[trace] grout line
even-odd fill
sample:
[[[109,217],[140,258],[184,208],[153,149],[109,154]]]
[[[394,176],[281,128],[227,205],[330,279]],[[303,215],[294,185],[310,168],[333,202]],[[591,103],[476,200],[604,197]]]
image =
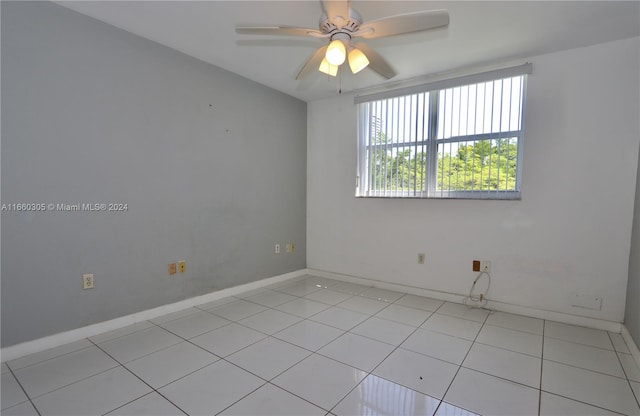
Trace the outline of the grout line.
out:
[[[263,339],[271,338],[277,341],[279,341],[293,346],[303,350],[310,353],[305,356],[288,367],[283,370],[279,372],[268,380],[263,377],[256,374],[247,369],[241,367],[234,363],[231,363],[242,369],[263,379],[272,384],[274,384],[270,382],[282,374],[301,362],[314,354],[314,352],[308,350],[303,348],[287,342],[271,336]],[[239,350],[230,355],[236,354],[234,353],[238,352],[242,350]]]
[[[90,348],[94,345],[88,345],[88,346],[71,351],[67,352],[41,360],[37,362],[23,366],[19,368],[15,368],[14,371],[21,371],[21,370],[29,368],[33,366],[38,365],[50,360],[63,357],[67,355],[81,351],[88,348]],[[9,366],[9,362],[7,362],[3,364],[6,364],[8,368]],[[36,353],[33,354],[33,355],[42,353],[40,352]],[[16,359],[18,360],[25,357],[23,357]],[[45,350],[41,352],[48,351],[46,350]]]
[[[208,313],[227,320],[233,322],[237,322],[240,320],[248,318],[259,313],[263,312],[269,308],[250,301],[247,301],[243,299],[239,299],[236,301],[234,301],[220,306],[220,307],[205,311],[204,312]],[[238,301],[243,301],[255,305],[265,309],[260,310],[238,319],[231,319],[222,315],[218,314],[214,312],[216,309],[220,309],[230,305],[234,303]]]
[[[123,368],[139,380],[146,385],[154,392],[155,392],[173,405],[181,411],[186,415],[189,414],[181,408],[181,407],[174,403],[152,386],[136,374],[110,354],[99,346],[99,345],[94,343],[94,345],[102,351],[102,352],[110,357],[119,364],[119,366]],[[128,404],[145,396],[151,392],[136,398],[124,404],[123,406]],[[116,409],[122,407],[122,406],[117,407],[117,408],[109,410],[107,413],[111,412]],[[94,342],[90,340],[92,343]],[[210,365],[214,363],[208,364]]]
[[[170,403],[174,406],[186,416],[190,416],[180,408],[170,401],[164,396],[154,389],[154,390],[145,394],[126,403],[122,404],[122,405],[110,410],[102,416],[107,416],[113,412],[126,406],[134,402],[152,394],[155,393],[159,395]]]
[[[29,399],[33,398],[34,400],[54,392],[72,385],[82,381],[84,381],[90,378],[117,368],[121,364],[116,360],[116,365],[95,373],[61,386],[57,387],[54,389],[38,395],[33,397],[27,394],[27,396]],[[14,376],[17,381],[19,379]],[[18,382],[21,387],[23,386]],[[26,389],[25,392],[26,394]]]
[[[609,412],[617,414],[622,414],[618,412],[592,403],[587,402],[571,397],[566,396],[555,392],[544,390],[542,387],[542,369],[541,372],[541,379],[540,392],[539,407],[541,407],[541,398],[543,392],[549,394],[567,399],[568,400],[583,404],[589,406],[605,410]],[[613,376],[609,374],[603,373],[564,363],[546,359],[548,361],[560,364],[590,372],[604,375],[621,379],[620,377]],[[546,320],[544,320],[543,329],[543,334],[546,327]],[[543,339],[543,354],[544,352],[544,337]],[[542,365],[543,365],[545,360],[543,356]],[[559,339],[552,337],[548,337],[554,339]],[[581,345],[586,345],[584,344],[578,344]],[[539,413],[541,410],[539,408]]]
[[[609,413],[611,413],[617,415],[630,416],[610,409],[605,408],[601,406],[590,403],[589,403],[566,396],[556,393],[544,390],[541,391],[547,394],[559,397],[578,403],[582,404],[599,409],[604,410]]]
[[[35,410],[39,416],[41,416],[41,414],[39,410],[35,405],[31,397],[26,391],[22,384],[18,378],[14,373],[13,369],[10,368],[8,364],[7,363],[7,367],[12,376],[23,392],[32,406]],[[12,407],[13,407],[26,402],[27,401],[19,403],[18,403],[13,406]],[[11,408],[11,407],[3,410],[5,411],[5,412]]]
[[[246,398],[250,395],[266,385],[270,383],[266,382],[261,384],[257,387],[255,389],[251,390],[240,398],[218,412],[215,414],[217,415],[223,412],[227,409],[233,406]],[[235,365],[236,364],[230,363],[231,364]],[[241,369],[245,371],[247,370]],[[260,378],[263,380],[265,379]]]
[[[598,374],[626,381],[629,379],[625,376],[617,376],[607,373],[582,367],[564,362],[554,360],[550,359],[546,358],[548,359],[544,359],[544,361],[548,361],[554,363],[560,364],[566,366],[579,369]]]
[[[543,372],[544,358],[545,331],[546,325],[546,319],[541,322],[543,323],[542,334],[542,344],[540,362],[540,377],[539,390],[538,411],[538,415],[541,416],[542,389]]]
[[[270,385],[285,392],[294,396],[312,405],[317,408],[326,412],[327,410],[321,406],[310,401],[294,393],[287,390],[282,387],[268,381],[255,389],[251,391],[236,401],[225,408],[219,411],[216,415],[218,415],[222,413],[226,410],[243,400],[258,390],[265,387],[265,386]]]
[[[624,374],[627,382],[636,401],[636,402],[640,408],[640,399],[633,388],[633,387],[630,380],[625,368],[621,361],[619,353],[615,351],[616,356]],[[607,333],[615,349],[615,344],[613,344],[613,340],[611,340],[611,336],[607,331]]]
[[[336,339],[343,335],[345,332],[344,330],[326,325],[325,326],[342,331],[343,333],[332,339],[328,342],[319,347],[317,350],[312,350],[304,346],[299,345],[287,340],[277,337],[276,335],[281,332],[295,325],[299,324],[308,319],[304,319],[282,330],[277,332],[272,335],[267,336],[286,343],[309,352],[313,354],[318,350],[322,348],[332,342]],[[325,325],[314,321],[310,321],[310,322],[321,325]]]
[[[487,314],[484,319],[481,326],[473,340],[471,345],[465,356],[461,361],[456,372],[451,380],[451,381],[443,394],[441,401],[436,410],[436,414],[446,396],[454,382],[460,371],[464,362],[468,356],[485,324],[490,314]],[[457,405],[450,403],[455,406]]]
[[[475,343],[486,346],[499,349],[505,351],[507,351],[539,359],[543,358],[542,357],[528,353],[526,353],[512,349],[502,346],[495,345],[484,343],[486,342],[481,342],[476,340]]]
[[[336,305],[331,308],[328,308],[323,311],[308,318],[304,318],[311,321],[317,323],[344,331],[349,331],[364,322],[369,319],[370,316],[366,318],[352,326],[347,330],[344,329],[325,322],[317,321],[310,319],[330,309],[335,308],[339,309],[343,311],[355,313],[363,315],[365,315],[364,313],[350,310],[340,307]]]
[[[594,348],[606,351],[610,351],[615,353],[619,352],[613,347],[612,349],[600,347],[594,345],[567,339],[563,338],[560,338],[548,335],[545,335],[546,337],[557,340],[566,342],[583,346],[587,347]],[[608,331],[598,330],[595,331],[600,331],[604,332],[608,335]],[[547,319],[543,321],[546,323]]]
[[[377,368],[395,352],[397,351],[404,342],[420,329],[420,326],[418,326],[409,334],[397,345],[373,368],[368,372],[365,371],[366,375],[351,389],[330,409],[330,413],[354,390],[368,377],[373,374],[374,376],[379,377],[373,373]],[[421,325],[425,323],[436,311],[430,313],[428,317],[423,321]],[[402,386],[410,390],[415,391],[409,387],[392,381],[392,382]],[[436,412],[444,397],[444,394],[442,399],[435,398],[436,400],[440,400],[440,402],[436,408]],[[369,317],[360,323],[364,323],[375,315],[370,315]],[[375,313],[379,313],[393,303],[389,303],[386,307]],[[419,392],[418,393],[428,396],[429,395]],[[358,335],[360,334],[352,333],[354,335]],[[384,341],[375,340],[379,342],[383,342]],[[351,330],[346,332],[351,333]],[[368,338],[374,340],[373,338],[367,337]],[[393,320],[389,322],[394,322]],[[364,336],[363,334],[359,336]],[[433,356],[429,358],[434,358]],[[357,326],[361,324],[355,325]]]
[[[156,325],[162,325],[177,321],[181,319],[191,317],[189,316],[194,315],[203,312],[207,312],[208,314],[208,311],[199,308],[195,306],[179,311],[173,313],[177,314],[183,312],[185,312],[191,309],[194,311],[177,317],[166,321],[162,321],[161,323],[153,322],[159,319],[160,317],[147,320],[147,321],[152,323]],[[168,314],[166,315],[170,315],[172,314]]]
[[[441,302],[441,304],[433,310],[428,310],[421,308],[416,307],[398,303],[400,301],[404,298],[408,296],[422,297],[423,296],[408,294],[410,293],[405,293],[404,295],[393,302],[393,304],[410,308],[429,312],[433,313],[434,312],[442,306],[446,301],[425,297],[426,298],[437,302]]]
[[[230,295],[230,296],[217,299],[213,301],[207,302],[203,302],[205,303],[195,305],[191,307],[190,308],[193,308],[202,311],[209,312],[209,311],[228,304],[241,299],[233,295]],[[222,303],[220,303],[214,306],[210,306],[207,310],[201,306],[205,305],[218,302],[224,299],[230,299],[229,301]],[[172,312],[174,313],[181,312],[179,311],[175,311],[177,312]],[[159,319],[157,318],[152,318],[155,319]]]
[[[113,332],[119,331],[125,328],[140,325],[143,323],[149,323],[154,324],[149,320],[145,320],[143,321],[137,322],[114,330],[94,335],[90,337],[84,338],[93,343],[97,343],[92,338],[94,338]],[[147,326],[139,329],[133,330],[135,331],[130,332],[100,341],[98,343],[104,343],[130,335],[150,328],[153,326]]]
[[[494,328],[498,328],[513,331],[530,335],[542,336],[544,334],[540,333],[531,332],[511,327],[503,326],[495,324],[490,323],[486,323],[486,325]],[[544,322],[544,320],[540,319],[540,320]],[[539,319],[537,318],[532,318],[535,319]],[[491,313],[489,316],[492,315]]]
[[[243,320],[255,316],[255,315],[250,316],[246,318],[240,319],[242,320],[232,322],[232,323],[262,334],[269,336],[273,335],[301,322],[305,319],[301,317],[284,312],[273,309],[271,309],[277,312],[281,312],[296,318],[299,320],[280,329],[279,329],[272,334],[265,332],[262,330],[251,327],[241,322]],[[260,312],[261,313],[266,312],[267,310]]]
[[[475,369],[469,367],[461,366],[461,367],[465,369],[473,372],[478,373],[494,378],[506,381],[511,384],[514,384],[534,390],[537,388],[532,386],[519,381],[515,381],[511,379],[501,376],[500,376],[483,371]]]
[[[172,344],[165,346],[157,350],[155,350],[125,362],[121,362],[120,360],[117,360],[108,353],[106,354],[120,364],[123,365],[137,360],[146,357],[150,355],[167,349],[182,343],[185,338],[178,335],[164,328],[157,324],[150,322],[153,326],[144,329],[150,329],[156,327],[173,335],[181,339],[181,341],[176,342]],[[106,353],[106,351],[99,345],[110,341],[105,341],[100,343],[96,343],[90,340],[92,343],[102,351]],[[128,335],[135,334],[133,333]]]

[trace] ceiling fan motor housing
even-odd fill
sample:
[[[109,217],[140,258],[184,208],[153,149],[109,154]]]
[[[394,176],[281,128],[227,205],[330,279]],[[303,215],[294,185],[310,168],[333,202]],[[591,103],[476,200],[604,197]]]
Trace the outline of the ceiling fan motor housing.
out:
[[[362,16],[358,11],[352,8],[349,8],[349,20],[345,22],[344,16],[334,16],[333,18],[329,18],[324,12],[320,18],[319,29],[326,34],[332,34],[341,32],[347,34],[352,33],[357,31],[362,23]]]

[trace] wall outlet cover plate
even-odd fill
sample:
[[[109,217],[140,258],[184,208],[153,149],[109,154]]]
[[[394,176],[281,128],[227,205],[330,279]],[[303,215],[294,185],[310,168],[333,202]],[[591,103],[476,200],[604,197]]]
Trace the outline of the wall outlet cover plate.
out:
[[[83,274],[83,289],[90,289],[94,288],[94,275],[92,274]]]
[[[572,307],[577,307],[585,309],[597,310],[601,310],[602,304],[602,299],[601,297],[585,294],[576,293],[571,296],[571,303]]]

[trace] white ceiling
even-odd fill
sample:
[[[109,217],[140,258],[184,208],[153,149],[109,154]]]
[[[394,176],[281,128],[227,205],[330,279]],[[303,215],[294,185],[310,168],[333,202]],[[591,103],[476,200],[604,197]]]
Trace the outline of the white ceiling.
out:
[[[358,10],[366,21],[393,15],[433,9],[449,9],[450,23],[449,27],[366,42],[373,47],[389,61],[398,73],[393,82],[464,68],[489,65],[551,52],[631,37],[640,36],[640,2],[588,1],[496,1],[364,1],[352,0],[352,7]],[[337,94],[339,81],[318,72],[301,81],[296,81],[295,76],[306,60],[324,41],[320,39],[238,35],[234,30],[236,24],[288,25],[317,28],[322,8],[320,2],[315,0],[281,1],[58,1],[64,6],[180,51],[306,101]],[[342,90],[347,92],[390,82],[368,69],[353,76],[347,68],[342,77]]]

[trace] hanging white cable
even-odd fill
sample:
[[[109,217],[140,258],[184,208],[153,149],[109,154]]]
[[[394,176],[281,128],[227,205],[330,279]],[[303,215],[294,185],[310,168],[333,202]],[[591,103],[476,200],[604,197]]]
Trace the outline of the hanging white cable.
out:
[[[483,308],[487,305],[488,301],[486,297],[490,287],[491,282],[491,278],[490,274],[486,271],[481,271],[478,275],[473,282],[468,296],[463,299],[462,303],[466,306],[474,308]],[[479,293],[475,293],[476,285],[483,275],[486,275],[487,279],[487,285],[484,291],[479,291]]]

